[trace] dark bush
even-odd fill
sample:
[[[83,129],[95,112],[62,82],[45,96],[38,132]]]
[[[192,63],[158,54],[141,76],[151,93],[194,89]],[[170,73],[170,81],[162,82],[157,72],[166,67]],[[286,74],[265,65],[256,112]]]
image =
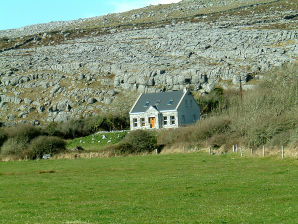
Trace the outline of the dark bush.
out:
[[[127,129],[129,126],[129,121],[128,116],[116,115],[110,115],[102,115],[71,120],[63,123],[52,123],[47,126],[45,130],[48,135],[61,137],[69,139],[86,136],[102,130],[109,131],[114,130],[118,130]]]
[[[14,127],[7,129],[8,137],[16,139],[19,142],[21,142],[25,144],[29,143],[31,140],[38,136],[42,135],[43,133],[41,129],[35,126],[31,125],[20,125],[22,126]]]
[[[8,134],[4,134],[3,139],[7,138],[7,139],[3,144],[1,148],[1,154],[4,155],[13,155],[17,157],[15,158],[24,158],[24,154],[27,147],[31,140],[38,136],[42,134],[42,132],[40,128],[30,125],[20,125],[22,126],[8,128],[4,131]],[[6,137],[4,136],[7,135]]]
[[[2,128],[0,128],[0,150],[1,152],[1,147],[6,140],[7,140],[8,136],[7,132]]]
[[[156,133],[152,131],[138,130],[134,131],[133,131],[126,135],[124,139],[123,138],[123,142],[128,143],[132,145],[136,153],[145,152],[150,152],[157,148],[157,140]]]
[[[45,131],[48,135],[53,136],[63,137],[64,135],[60,129],[59,128],[59,124],[55,122],[51,122],[45,129]]]
[[[132,154],[147,153],[152,151],[157,148],[157,140],[156,133],[151,131],[140,130],[136,130],[136,131],[131,132],[128,134],[126,136],[121,142],[115,145],[108,147],[106,150],[112,154],[117,155],[127,155]]]
[[[208,94],[203,96],[197,97],[197,102],[200,106],[201,112],[201,114],[207,114],[213,111],[227,109],[228,99],[225,97],[223,89],[219,88],[216,88]]]
[[[12,137],[14,138],[9,138],[9,139],[5,141],[1,148],[1,155],[6,155],[4,156],[11,155],[17,156],[17,158],[23,158],[24,151],[26,148],[27,144],[23,141],[22,141],[18,138]]]
[[[50,154],[52,155],[57,154],[61,152],[66,151],[66,142],[62,139],[58,137],[50,136],[39,136],[31,141],[30,146],[29,144],[28,157],[29,157],[33,159],[42,158],[43,155],[46,154]]]
[[[120,143],[113,145],[107,148],[106,151],[107,151],[111,154],[109,155],[124,155],[135,154],[136,152],[136,150],[133,145],[127,142],[120,142]]]

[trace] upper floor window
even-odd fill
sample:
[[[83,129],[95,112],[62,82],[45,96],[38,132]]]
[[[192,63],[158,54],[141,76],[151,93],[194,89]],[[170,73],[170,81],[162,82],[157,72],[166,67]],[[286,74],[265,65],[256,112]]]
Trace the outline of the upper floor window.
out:
[[[137,118],[133,118],[133,127],[137,127]]]
[[[175,116],[170,116],[170,121],[171,125],[174,125],[175,123]]]

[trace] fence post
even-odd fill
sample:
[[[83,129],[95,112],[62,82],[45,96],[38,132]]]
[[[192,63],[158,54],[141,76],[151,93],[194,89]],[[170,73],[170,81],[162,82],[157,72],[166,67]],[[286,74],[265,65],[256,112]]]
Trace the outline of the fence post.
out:
[[[251,155],[253,155],[253,149],[251,147],[250,151],[251,149]]]
[[[243,157],[243,153],[242,148],[241,146],[240,149],[241,157]]]
[[[235,145],[233,145],[232,150],[233,148],[233,154],[235,151]]]
[[[263,157],[265,157],[265,146],[263,144]]]
[[[282,158],[284,158],[284,146],[282,146]]]
[[[209,153],[211,156],[212,152],[211,147],[209,147]]]

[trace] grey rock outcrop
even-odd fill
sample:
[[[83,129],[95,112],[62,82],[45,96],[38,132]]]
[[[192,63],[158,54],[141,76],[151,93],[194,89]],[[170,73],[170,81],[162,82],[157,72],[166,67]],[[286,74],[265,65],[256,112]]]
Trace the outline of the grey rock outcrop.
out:
[[[0,31],[0,36],[6,36],[10,38],[39,34],[41,39],[33,39],[36,43],[50,37],[49,31],[61,29],[57,35],[63,35],[63,40],[59,43],[46,45],[38,44],[31,48],[16,48],[0,52],[0,118],[10,122],[16,119],[25,119],[34,113],[35,119],[39,122],[62,121],[82,116],[87,116],[104,111],[111,111],[123,93],[133,91],[134,99],[142,92],[157,92],[167,90],[177,90],[187,87],[205,94],[211,91],[218,85],[224,88],[230,88],[225,82],[230,82],[236,89],[241,81],[244,89],[252,89],[252,85],[246,83],[252,78],[260,79],[259,73],[268,71],[276,67],[296,60],[298,51],[297,38],[297,29],[275,29],[276,26],[293,26],[291,19],[283,19],[288,15],[292,15],[296,10],[289,10],[250,14],[243,16],[230,10],[221,16],[217,14],[193,14],[196,16],[172,19],[161,22],[160,18],[165,18],[172,12],[195,12],[204,8],[213,7],[224,7],[238,3],[241,7],[255,1],[234,0],[229,3],[225,1],[193,0],[171,5],[163,11],[140,11],[129,16],[129,21],[135,21],[135,25],[131,28],[107,27],[93,32],[89,35],[70,38],[71,35],[78,35],[85,32],[81,25],[96,21],[102,25],[108,24],[113,21],[126,21],[126,14],[115,14],[103,17],[76,21],[36,25],[17,30]],[[140,19],[159,17],[159,21],[145,27],[137,24]],[[71,34],[65,31],[70,25],[79,27]],[[19,111],[13,116],[8,115],[9,111]],[[244,7],[236,10],[250,10]],[[213,16],[217,18],[208,18]]]

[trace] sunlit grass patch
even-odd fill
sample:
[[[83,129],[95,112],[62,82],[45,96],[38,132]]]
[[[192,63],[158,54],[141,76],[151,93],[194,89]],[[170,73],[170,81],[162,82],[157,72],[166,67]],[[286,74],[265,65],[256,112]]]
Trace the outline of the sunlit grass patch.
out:
[[[88,150],[98,150],[105,146],[118,143],[119,142],[124,138],[128,131],[116,131],[114,132],[100,132],[84,137],[78,138],[71,140],[68,141],[67,146],[68,149],[72,149],[80,145],[83,149]]]

